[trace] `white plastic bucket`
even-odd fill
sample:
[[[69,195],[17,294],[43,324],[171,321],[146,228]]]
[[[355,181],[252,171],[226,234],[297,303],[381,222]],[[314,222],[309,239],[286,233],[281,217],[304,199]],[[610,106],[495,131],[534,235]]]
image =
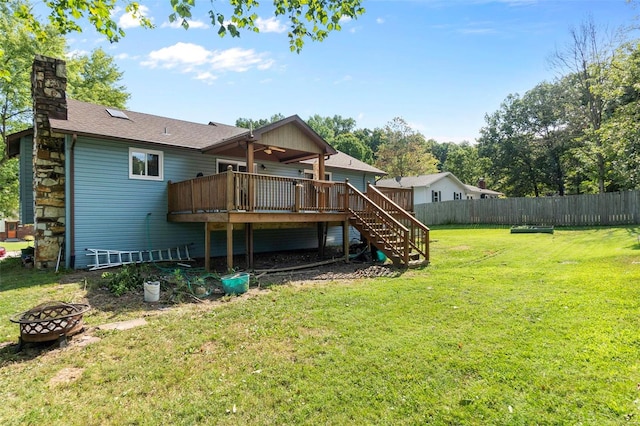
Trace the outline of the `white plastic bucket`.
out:
[[[160,281],[152,281],[154,282],[149,281],[144,283],[144,302],[158,302],[160,294]]]

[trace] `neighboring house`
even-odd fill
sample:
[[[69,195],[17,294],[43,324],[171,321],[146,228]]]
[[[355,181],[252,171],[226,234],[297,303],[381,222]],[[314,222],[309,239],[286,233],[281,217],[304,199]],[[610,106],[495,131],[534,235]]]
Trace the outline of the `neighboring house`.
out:
[[[233,267],[233,254],[245,253],[251,267],[254,253],[342,245],[347,258],[350,227],[367,234],[370,224],[355,221],[350,209],[381,209],[361,192],[384,172],[334,149],[296,115],[252,131],[218,123],[201,124],[111,108],[65,98],[64,61],[37,56],[34,65],[34,127],[8,137],[8,155],[20,157],[21,219],[23,223],[35,223],[36,267],[53,267],[62,256],[66,268],[85,268],[93,265],[87,249],[120,250],[127,251],[161,249],[191,244],[191,257],[205,257],[207,268],[211,256],[226,256],[228,267]],[[380,244],[393,261],[408,264],[411,254],[399,252],[388,244]],[[423,262],[428,261],[428,246],[419,249]]]
[[[409,177],[399,177],[388,179],[382,179],[376,182],[376,186],[384,188],[392,188],[396,189],[405,188],[413,188],[413,199],[414,205],[436,202],[471,199],[482,198],[494,198],[503,194],[484,188],[484,180],[479,181],[479,187],[464,184],[456,176],[449,172],[443,172],[441,173]]]
[[[480,179],[478,182],[478,186],[468,185],[464,185],[467,189],[467,199],[477,199],[494,198],[498,198],[504,196],[503,193],[487,189],[484,179]]]

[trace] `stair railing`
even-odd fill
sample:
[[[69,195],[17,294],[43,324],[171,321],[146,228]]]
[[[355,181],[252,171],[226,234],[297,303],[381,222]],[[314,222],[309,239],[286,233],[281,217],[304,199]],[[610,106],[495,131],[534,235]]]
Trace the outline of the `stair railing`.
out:
[[[370,234],[370,241],[379,249],[387,254],[391,253],[401,260],[404,265],[408,265],[409,261],[410,245],[410,230],[347,181],[345,195],[345,205],[347,209],[355,219],[356,222],[360,222],[366,232]]]
[[[378,205],[386,211],[391,213],[394,217],[405,226],[410,229],[410,241],[411,247],[423,257],[425,261],[429,261],[429,228],[417,219],[411,214],[405,210],[375,187],[369,183],[367,187],[367,197],[374,203]]]

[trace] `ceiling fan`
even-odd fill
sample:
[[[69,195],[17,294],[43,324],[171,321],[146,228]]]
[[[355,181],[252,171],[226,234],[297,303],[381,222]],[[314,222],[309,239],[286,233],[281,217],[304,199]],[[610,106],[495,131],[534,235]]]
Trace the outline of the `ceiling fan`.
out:
[[[273,146],[266,146],[257,150],[258,151],[263,150],[266,154],[270,155],[274,152],[272,151],[281,152],[286,152],[286,150],[282,148]]]

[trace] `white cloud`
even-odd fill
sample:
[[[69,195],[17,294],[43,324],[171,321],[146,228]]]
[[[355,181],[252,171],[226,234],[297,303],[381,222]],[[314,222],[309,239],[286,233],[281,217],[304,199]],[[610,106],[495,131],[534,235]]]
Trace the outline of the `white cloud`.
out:
[[[198,20],[187,20],[189,25],[189,29],[204,29],[208,28],[208,24],[202,21]],[[179,29],[183,28],[182,25],[182,19],[178,19],[173,22],[166,21],[161,24],[161,28],[170,28]]]
[[[122,28],[125,29],[138,27],[140,26],[140,22],[138,18],[134,18],[131,13],[125,13],[121,15],[118,21],[118,25]],[[143,5],[139,5],[139,15],[146,17],[152,21],[153,21],[153,18],[149,16],[149,8]]]
[[[286,26],[282,23],[276,18],[272,17],[265,19],[258,17],[255,21],[256,26],[260,32],[269,33],[282,33],[287,30]]]
[[[182,73],[193,74],[195,79],[201,80],[209,83],[218,78],[220,74],[227,72],[245,72],[251,69],[265,70],[271,68],[275,62],[263,53],[257,53],[252,49],[235,48],[224,50],[211,51],[197,44],[179,42],[171,46],[150,52],[146,60],[142,61],[141,65],[151,68],[175,69]]]
[[[219,77],[210,72],[203,72],[201,73],[196,73],[195,79],[203,81],[209,84],[211,84]]]
[[[377,18],[376,21],[377,24],[382,24],[386,21],[382,18]]]
[[[351,17],[343,15],[343,16],[340,17],[339,22],[340,24],[344,24],[349,22],[353,19]]]
[[[73,58],[90,55],[90,52],[85,50],[76,49],[68,52],[65,56],[70,59]]]

